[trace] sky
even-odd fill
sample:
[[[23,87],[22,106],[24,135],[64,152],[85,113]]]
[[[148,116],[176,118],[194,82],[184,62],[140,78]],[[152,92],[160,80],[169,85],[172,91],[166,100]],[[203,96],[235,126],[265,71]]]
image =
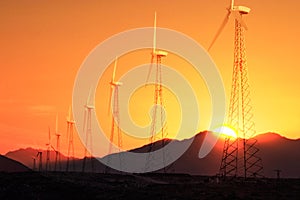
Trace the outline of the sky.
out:
[[[75,78],[84,60],[95,47],[108,38],[120,32],[136,28],[153,26],[154,11],[157,11],[157,26],[172,29],[185,34],[192,38],[207,49],[226,14],[226,8],[229,4],[229,0],[191,0],[141,1],[133,0],[115,1],[70,1],[66,0],[60,1],[2,0],[0,4],[0,47],[0,153],[4,154],[10,150],[29,147],[40,148],[46,148],[48,127],[54,132],[56,113],[59,117],[58,129],[62,134],[62,151],[66,153],[66,117],[69,106],[72,102],[72,94]],[[257,133],[276,132],[290,139],[300,138],[299,126],[300,116],[300,87],[299,78],[300,72],[297,59],[300,45],[300,28],[298,24],[300,3],[294,0],[278,1],[264,0],[237,0],[236,4],[246,5],[252,9],[250,13],[244,19],[250,29],[245,34],[252,102]],[[232,72],[234,24],[232,18],[210,52],[211,57],[217,66],[223,79],[227,100],[230,93]],[[111,64],[99,82],[96,97],[96,103],[98,119],[103,119],[109,133],[109,118],[101,113],[107,103],[109,87],[105,82],[109,82],[112,71]],[[116,75],[117,79],[136,65],[149,62],[151,49],[122,56],[119,60],[120,69]],[[199,94],[205,86],[201,77],[189,78],[193,72],[188,70],[185,75],[193,85],[200,83],[196,88],[198,100],[202,102],[199,108],[208,116],[210,107],[206,100],[208,96],[207,90]],[[178,63],[184,63],[183,59],[171,54],[162,62],[184,72]],[[142,104],[131,102],[130,109],[135,120],[139,120],[142,116],[133,105],[138,106]],[[131,148],[143,144],[146,140],[138,142],[130,141],[126,143],[124,148]],[[80,144],[80,140],[76,136],[77,156],[81,156],[83,148]],[[169,132],[179,128],[169,123]],[[199,131],[205,130],[207,122],[199,126]],[[171,93],[166,93],[165,98],[174,98]],[[147,123],[150,119],[146,119],[139,124]],[[172,107],[178,106],[174,99]],[[189,137],[196,133],[190,133],[185,136]],[[148,96],[146,104],[151,104]],[[139,91],[133,95],[140,96]],[[177,124],[177,118],[173,124]]]

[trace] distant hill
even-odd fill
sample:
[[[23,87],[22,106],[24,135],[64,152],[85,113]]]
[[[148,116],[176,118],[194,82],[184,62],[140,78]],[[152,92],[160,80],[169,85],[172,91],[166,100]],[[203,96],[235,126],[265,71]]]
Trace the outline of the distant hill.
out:
[[[47,151],[45,150],[41,150],[30,148],[22,149],[24,148],[8,152],[5,156],[12,159],[20,162],[25,165],[31,169],[33,169],[33,158],[37,159],[36,160],[36,169],[38,166],[38,159],[36,158],[38,151],[42,151],[42,170],[45,170],[46,159],[46,155]],[[103,172],[105,168],[106,167],[95,158],[92,159],[88,158],[86,160],[85,171],[88,172]],[[73,158],[75,159],[70,159],[69,170],[70,171],[78,171],[76,172],[82,171],[83,161],[83,159]],[[67,161],[67,156],[60,154],[61,160],[61,165],[60,169],[57,165],[57,171],[66,171]],[[50,171],[54,171],[56,153],[54,152],[56,151],[50,151]]]
[[[24,165],[19,162],[16,161],[8,158],[4,156],[0,155],[0,172],[23,172],[30,171],[30,169]]]
[[[281,175],[282,177],[295,178],[300,178],[300,139],[294,140],[283,137],[278,134],[274,133],[265,133],[267,134],[262,134],[255,137],[259,142],[259,145],[261,153],[261,156],[263,160],[264,170],[265,174],[270,177],[274,177],[275,175],[274,169],[278,169],[282,170]]]
[[[276,177],[275,169],[279,169],[282,170],[281,177],[292,178],[300,178],[300,139],[296,140],[291,140],[274,133],[265,133],[267,134],[262,134],[255,137],[258,141],[258,146],[260,150],[259,154],[262,158],[264,170],[264,176],[269,177]],[[169,167],[167,167],[168,173],[185,173],[193,175],[216,175],[219,171],[223,148],[224,143],[224,139],[220,138],[210,153],[202,159],[199,159],[198,154],[204,138],[208,134],[213,134],[207,130],[194,136],[195,137],[192,143],[185,153]],[[150,145],[147,145],[130,151],[135,152],[145,152],[149,151]],[[176,147],[180,148],[180,145],[187,140],[176,141]],[[154,143],[154,147],[161,146],[161,140]],[[157,172],[163,172],[161,170]]]
[[[281,176],[288,178],[300,178],[300,139],[294,140],[288,139],[275,133],[265,133],[255,137],[258,141],[260,152],[259,152],[263,162],[264,170],[264,175],[267,177],[276,177],[275,169],[279,169],[282,171]],[[220,138],[210,153],[204,159],[199,159],[198,153],[206,134],[213,134],[208,131],[204,131],[195,135],[192,143],[185,153],[177,160],[172,165],[166,168],[168,173],[185,173],[193,175],[216,175],[219,170],[222,153],[224,142],[224,140]],[[33,158],[31,157],[36,156],[37,150],[30,148],[25,149],[21,149],[7,153],[6,156],[21,162],[32,169]],[[100,172],[104,172],[105,166],[96,159],[94,157],[93,162],[93,171],[91,163],[88,159],[86,165],[86,171]],[[75,171],[82,171],[83,159],[75,159],[74,163]],[[150,148],[150,144],[138,148],[129,150],[133,152],[148,152]],[[193,138],[182,140],[183,141],[175,140],[175,148],[180,148],[183,143],[193,139]],[[161,145],[162,141],[158,141],[153,144],[153,151],[162,146]],[[66,159],[65,155],[61,155],[63,170],[65,170]],[[43,151],[43,164],[46,162],[46,151]],[[54,161],[55,157],[55,152],[51,152],[51,160]],[[116,156],[117,154],[107,156],[101,159],[106,159],[110,156]],[[172,140],[166,139],[164,141],[166,144]],[[114,170],[110,170],[110,172],[115,172]],[[51,167],[53,170],[53,163]],[[163,172],[161,170],[157,172]]]
[[[260,150],[259,154],[262,159],[264,170],[264,175],[267,177],[275,177],[276,175],[274,170],[278,169],[282,170],[281,176],[288,178],[300,178],[300,139],[296,140],[288,139],[279,135],[275,133],[265,133],[267,134],[262,134],[255,137],[258,141],[258,146]],[[205,135],[204,133],[200,133],[196,136],[195,140],[188,150],[175,162],[171,169],[172,170],[179,173],[183,172],[191,174],[214,175],[218,172],[220,165],[224,143],[222,139],[220,139],[212,150],[205,158],[201,159],[198,158],[198,154],[200,147],[202,143],[196,141],[202,141]],[[211,134],[210,132],[206,132],[206,134]]]
[[[5,154],[5,156],[14,160],[18,161],[22,163],[28,167],[32,169],[33,167],[33,158],[36,158],[38,151],[41,151],[42,153],[42,162],[44,166],[46,162],[46,150],[39,150],[31,148],[22,149],[24,148],[13,151],[11,151]],[[50,151],[50,168],[54,169],[54,164],[56,155],[55,151]],[[67,157],[62,154],[60,154],[61,161],[63,162],[67,160]],[[38,161],[36,159],[36,166]]]

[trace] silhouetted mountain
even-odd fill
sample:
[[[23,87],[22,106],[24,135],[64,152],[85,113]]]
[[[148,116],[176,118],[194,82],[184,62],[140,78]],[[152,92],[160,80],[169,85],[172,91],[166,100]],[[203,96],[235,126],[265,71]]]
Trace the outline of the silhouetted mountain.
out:
[[[262,134],[255,137],[259,142],[259,146],[264,168],[265,175],[271,177],[275,177],[275,169],[278,169],[282,171],[281,174],[282,177],[287,177],[300,178],[300,139],[294,140],[283,137],[278,134],[274,133],[265,133],[267,134]]]
[[[40,151],[42,152],[42,166],[45,166],[46,162],[46,157],[47,152],[46,150],[39,150],[31,148],[22,149],[24,148],[13,151],[11,151],[5,154],[5,156],[14,160],[18,161],[22,163],[28,167],[32,169],[33,167],[33,163],[34,157],[36,160],[36,167],[38,166],[38,162],[37,153]],[[54,151],[50,151],[50,169],[54,169],[55,160],[56,156],[56,152]],[[67,160],[67,157],[62,154],[60,154],[60,157],[62,165],[64,165],[65,161]],[[58,170],[58,165],[57,168]]]
[[[198,154],[201,146],[206,135],[207,134],[213,134],[209,131],[205,131],[197,134],[192,138],[179,141],[180,140],[176,140],[174,144],[174,149],[181,149],[185,142],[189,143],[193,140],[191,144],[181,157],[174,162],[170,166],[166,167],[168,173],[184,173],[194,175],[215,175],[218,171],[219,167],[219,163],[221,159],[221,152],[223,143],[220,139],[210,153],[203,159],[199,159]],[[149,152],[150,144],[141,147],[130,151],[137,152]],[[162,142],[158,141],[153,144],[154,148],[155,147],[153,151],[157,150],[159,146],[162,147]],[[159,172],[163,172],[163,169],[156,171]],[[166,143],[171,142],[169,139]]]
[[[0,155],[0,172],[23,172],[30,171],[30,169],[24,165],[19,162],[16,161],[8,158],[4,156]]]
[[[46,170],[45,165],[46,167],[46,157],[47,151],[45,150],[41,150],[31,148],[27,148],[25,149],[20,149],[13,151],[8,152],[5,156],[14,160],[18,161],[22,163],[31,169],[33,169],[34,158],[35,158],[36,166],[36,170],[38,170],[39,164],[39,159],[37,158],[37,154],[40,150],[42,152],[42,170],[44,171]],[[86,158],[84,171],[87,172],[103,172],[105,168],[105,166],[99,162],[96,158]],[[84,159],[72,158],[70,158],[68,171],[75,171],[79,172],[82,171],[83,167],[82,168]],[[56,171],[66,171],[67,165],[67,158],[64,154],[60,154],[60,160],[61,158],[60,166],[56,165]],[[54,151],[50,151],[50,170],[48,169],[49,171],[53,171],[55,168],[55,164],[56,152]]]
[[[185,142],[189,142],[193,139],[192,143],[179,159],[178,159],[171,165],[166,168],[168,173],[184,173],[194,175],[207,175],[212,176],[217,174],[219,170],[221,159],[224,142],[224,139],[220,138],[210,153],[205,157],[201,159],[198,156],[199,150],[206,135],[212,133],[208,131],[204,131],[195,135],[193,138],[187,139],[180,141],[167,139],[155,142],[151,145],[150,144],[134,149],[130,150],[131,152],[142,153],[149,152],[151,146],[152,146],[152,152],[162,147],[163,142],[167,144],[172,141],[174,149],[181,149]],[[282,170],[281,176],[288,178],[300,178],[300,139],[295,140],[291,140],[274,133],[265,133],[267,134],[262,134],[255,137],[258,141],[260,152],[259,152],[263,162],[264,170],[264,175],[267,177],[276,177],[275,169],[279,169]],[[31,158],[36,156],[37,150],[29,148],[6,153],[7,157],[17,160],[31,168],[34,160]],[[86,158],[85,172],[104,172],[106,167],[105,165],[100,162],[95,158],[92,159]],[[83,159],[74,159],[74,165],[71,163],[69,171],[82,171]],[[61,157],[62,163],[62,171],[65,171],[66,167],[66,157],[62,155]],[[118,154],[117,153],[104,157],[102,160],[118,156]],[[51,161],[54,162],[55,156],[55,152],[51,152]],[[46,158],[46,151],[43,151],[43,166]],[[112,169],[108,169],[110,173],[119,173]],[[51,167],[53,171],[53,162]],[[156,172],[163,172],[160,170]]]
[[[296,140],[291,140],[274,133],[266,133],[255,137],[258,141],[258,146],[260,150],[259,154],[262,158],[264,170],[264,176],[269,177],[276,177],[275,169],[279,169],[282,170],[281,177],[292,178],[300,178],[300,139]],[[167,173],[185,173],[193,175],[208,175],[212,176],[218,174],[222,155],[224,139],[220,138],[210,153],[205,157],[201,159],[198,156],[199,150],[206,134],[213,134],[207,131],[196,134],[192,143],[183,155],[171,165],[167,167]],[[150,144],[131,150],[133,152],[148,152],[150,148]],[[179,141],[175,140],[175,148],[181,148],[180,146],[191,138],[186,140]],[[157,150],[157,148],[161,146],[162,141],[158,141],[153,144],[153,150]],[[171,142],[168,139],[166,143]],[[156,172],[163,172],[160,170]]]

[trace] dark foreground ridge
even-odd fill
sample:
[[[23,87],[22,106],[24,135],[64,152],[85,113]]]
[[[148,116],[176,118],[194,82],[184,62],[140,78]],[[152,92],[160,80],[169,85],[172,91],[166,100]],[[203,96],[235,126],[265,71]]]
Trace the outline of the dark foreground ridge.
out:
[[[225,182],[217,183],[213,177],[203,176],[194,176],[183,174],[130,174],[126,175],[114,174],[86,173],[64,173],[60,172],[54,173],[22,172],[24,173],[0,173],[0,199],[73,199],[168,199],[247,199],[299,199],[300,193],[300,179],[261,179],[257,181],[247,181],[249,182],[238,181],[227,183]]]

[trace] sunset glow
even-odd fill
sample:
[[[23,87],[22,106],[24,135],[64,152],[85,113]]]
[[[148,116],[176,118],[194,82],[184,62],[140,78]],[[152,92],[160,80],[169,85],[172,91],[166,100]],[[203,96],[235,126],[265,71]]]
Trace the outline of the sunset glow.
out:
[[[11,150],[30,147],[38,149],[47,149],[48,125],[54,138],[56,113],[58,113],[58,131],[61,135],[61,149],[63,154],[67,154],[66,118],[69,106],[72,102],[72,94],[77,73],[85,59],[96,46],[111,36],[130,29],[153,26],[153,14],[157,11],[157,26],[175,30],[187,35],[207,49],[225,14],[229,1],[190,0],[174,2],[168,1],[90,1],[86,3],[79,1],[46,1],[36,2],[21,0],[5,0],[0,2],[1,41],[0,58],[1,62],[0,75],[0,153],[4,154]],[[292,0],[284,1],[237,0],[236,2],[251,7],[251,11],[244,19],[250,29],[245,33],[252,105],[254,110],[254,119],[257,134],[275,132],[292,139],[300,138],[299,126],[300,118],[300,92],[298,59],[300,41],[299,13],[300,2]],[[190,138],[199,131],[205,130],[209,127],[212,110],[210,95],[203,77],[195,73],[195,69],[183,57],[171,53],[161,62],[181,73],[189,82],[195,93],[200,114],[198,131],[186,130],[186,136],[178,139]],[[227,100],[226,104],[228,108],[231,90],[234,36],[232,19],[211,50],[210,55],[217,66],[223,79]],[[107,114],[111,75],[113,70],[112,62],[99,80],[96,88],[95,103],[97,118],[103,126],[107,135],[111,132],[111,116]],[[149,110],[153,101],[154,86],[134,90],[128,109],[133,120],[142,127],[150,124]],[[150,62],[151,48],[131,52],[118,58],[118,66],[116,74],[116,82],[129,71],[138,66]],[[164,87],[165,104],[168,117],[168,137],[175,138],[181,119],[180,102],[173,92]],[[150,139],[137,139],[123,132],[123,149],[130,149],[146,144]],[[85,151],[76,130],[74,136],[75,156],[82,157]],[[225,135],[236,137],[236,132],[229,127],[223,126],[216,130]],[[108,151],[103,148],[102,157]],[[120,90],[127,85],[123,83]]]
[[[219,135],[225,138],[227,137],[236,138],[238,137],[237,131],[233,128],[228,125],[224,125],[220,127],[213,130],[214,133],[217,134],[221,134]]]

